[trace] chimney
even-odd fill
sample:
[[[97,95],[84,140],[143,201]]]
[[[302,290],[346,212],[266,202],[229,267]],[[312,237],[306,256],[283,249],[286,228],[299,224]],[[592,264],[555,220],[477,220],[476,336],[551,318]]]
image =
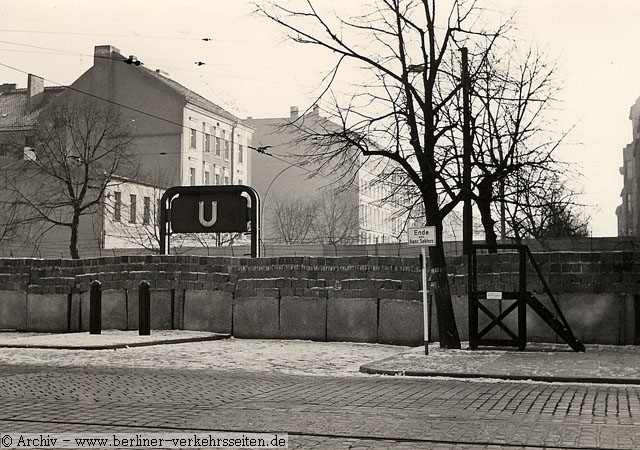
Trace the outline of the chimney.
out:
[[[44,91],[44,82],[43,78],[32,74],[28,74],[27,93],[27,104],[29,109],[33,110],[39,105],[42,100]]]
[[[0,94],[11,91],[16,90],[16,84],[14,83],[2,83],[4,84],[0,85]]]
[[[97,65],[98,63],[107,61],[118,57],[122,57],[119,49],[113,46],[109,45],[94,46],[94,65]],[[115,55],[112,54],[115,53]]]
[[[299,113],[298,106],[291,106],[290,109],[290,118],[293,119],[297,119],[299,115]]]

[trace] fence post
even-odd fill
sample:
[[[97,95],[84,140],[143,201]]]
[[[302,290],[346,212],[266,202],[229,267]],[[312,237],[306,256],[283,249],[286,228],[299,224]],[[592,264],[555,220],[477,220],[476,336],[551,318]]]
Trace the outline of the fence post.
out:
[[[150,283],[145,280],[140,282],[139,287],[139,335],[150,335]]]
[[[102,294],[101,290],[102,286],[99,280],[94,280],[91,284],[90,294],[89,321],[89,326],[90,334],[101,334],[101,304]]]

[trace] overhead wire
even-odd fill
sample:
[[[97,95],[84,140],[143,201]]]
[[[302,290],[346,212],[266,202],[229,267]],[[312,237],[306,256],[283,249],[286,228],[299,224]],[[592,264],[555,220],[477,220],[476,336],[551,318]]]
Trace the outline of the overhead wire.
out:
[[[260,44],[271,43],[271,41],[266,39],[242,39],[212,38],[208,36],[200,37],[173,36],[163,35],[154,35],[136,34],[130,35],[124,34],[102,33],[87,33],[77,32],[57,31],[35,30],[1,29],[0,32],[10,33],[37,34],[80,36],[98,36],[122,38],[141,39],[154,39],[177,40],[199,41],[208,42],[232,42],[253,43]]]
[[[211,41],[213,40],[208,37],[197,38],[195,37],[175,36],[153,35],[144,35],[140,34],[134,35],[117,34],[107,33],[88,33],[61,31],[31,30],[5,29],[0,29],[0,32],[11,33],[37,34],[60,35],[92,36],[119,37],[123,38],[150,39],[184,40]]]
[[[162,63],[175,63],[193,65],[200,67],[206,66],[207,62],[201,61],[167,60],[159,59],[144,59],[148,61],[159,63],[163,69],[180,71],[212,76],[263,82],[266,83],[282,85],[290,85],[285,81],[269,80],[233,74],[218,73],[205,70],[197,70],[168,66]],[[33,45],[0,40],[0,43],[11,45],[26,47],[49,52],[54,55],[64,54],[72,56],[78,56],[88,58],[96,58],[100,59],[121,61],[127,58],[121,59],[103,55],[93,55],[89,54]],[[215,66],[247,68],[257,68],[261,66],[239,64],[234,64],[216,61]],[[0,49],[0,51],[7,52],[11,52],[30,53],[26,50],[8,49]],[[32,52],[41,54],[46,52]]]
[[[183,129],[192,130],[192,128],[186,125],[137,108],[104,98],[94,94],[69,86],[64,86],[65,88],[77,93],[126,109],[179,127]],[[293,163],[282,158],[276,157],[275,155],[257,150],[261,147],[256,147],[248,146],[248,148],[257,152],[265,154],[292,166],[295,166],[309,173],[315,174],[319,174],[301,165]],[[2,66],[24,74],[28,74],[28,72],[1,62],[0,61],[0,66]],[[183,152],[177,151],[175,152],[168,152],[148,153],[151,154],[167,154],[172,153],[179,154]],[[47,78],[42,78],[46,81],[60,86],[62,84]],[[202,135],[206,134],[202,130],[194,129],[196,133]]]
[[[63,87],[72,91],[119,107],[128,110],[174,125],[187,130],[195,130],[196,134],[205,135],[204,131],[197,129],[193,129],[182,123],[177,122],[140,109],[98,96],[94,94],[69,86]],[[313,176],[321,176],[328,179],[333,183],[341,181],[339,179],[331,177],[330,175],[307,168],[300,164],[297,164],[265,151],[269,146],[257,147],[247,146],[247,148],[256,152],[270,157],[290,166],[295,167]],[[0,66],[28,75],[28,72],[4,63],[0,62]],[[353,190],[360,194],[364,193],[358,185],[351,183],[344,189]],[[144,153],[150,155],[180,154],[183,151],[177,151],[175,152]],[[50,83],[61,86],[62,84],[50,79],[42,77],[43,79]],[[146,71],[152,69],[142,69]]]

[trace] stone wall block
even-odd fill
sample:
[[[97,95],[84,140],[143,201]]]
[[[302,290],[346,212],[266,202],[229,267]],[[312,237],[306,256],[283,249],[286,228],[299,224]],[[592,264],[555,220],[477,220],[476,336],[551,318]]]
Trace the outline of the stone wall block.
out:
[[[184,299],[184,329],[189,330],[208,331],[222,333],[231,333],[232,329],[232,319],[233,297],[232,293],[221,291],[186,291]]]
[[[373,298],[329,298],[327,301],[327,341],[377,342],[377,299]]]
[[[255,338],[272,339],[279,338],[279,298],[273,298],[258,297],[254,298],[234,298],[233,303],[233,336],[240,338]]]
[[[25,290],[20,291],[16,290],[0,290],[0,330],[8,330],[27,331],[27,294]]]
[[[279,317],[280,337],[286,339],[303,339],[319,341],[325,341],[327,338],[327,299],[316,297],[299,297],[283,296],[280,305]]]

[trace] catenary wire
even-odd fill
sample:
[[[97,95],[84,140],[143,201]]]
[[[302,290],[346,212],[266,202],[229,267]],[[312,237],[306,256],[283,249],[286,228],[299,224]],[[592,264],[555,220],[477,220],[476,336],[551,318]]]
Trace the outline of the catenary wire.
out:
[[[110,104],[171,124],[175,125],[183,129],[193,130],[184,124],[177,122],[171,120],[143,110],[119,103],[70,86],[63,87],[79,94],[88,96],[104,102]],[[265,147],[260,147],[246,146],[257,153],[264,154],[279,161],[304,171],[315,176],[319,175],[331,181],[333,183],[341,181],[330,176],[330,175],[315,171],[272,154],[263,150]],[[363,193],[362,189],[357,185],[350,183],[343,189],[352,190],[358,193]],[[28,74],[28,72],[10,65],[0,62],[0,66],[2,66],[24,74]],[[178,151],[176,152],[168,152],[148,153],[151,155],[155,154],[162,155],[171,153],[174,154],[179,154],[183,152]],[[50,79],[44,78],[47,82],[60,86],[62,84]],[[193,129],[197,134],[204,135],[203,131],[197,129]]]

